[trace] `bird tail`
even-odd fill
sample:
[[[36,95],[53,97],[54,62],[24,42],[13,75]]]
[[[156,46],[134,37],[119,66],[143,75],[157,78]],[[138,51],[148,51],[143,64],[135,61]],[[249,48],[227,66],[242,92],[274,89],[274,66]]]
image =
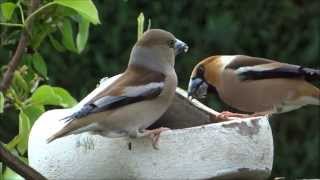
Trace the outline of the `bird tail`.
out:
[[[304,74],[305,78],[307,81],[311,81],[320,80],[320,71],[319,69],[315,69],[309,68],[301,67],[301,69],[300,69],[303,74]]]
[[[49,143],[57,139],[70,134],[70,128],[67,126],[70,124],[67,124],[67,125],[57,132],[51,136],[47,139],[47,143]]]

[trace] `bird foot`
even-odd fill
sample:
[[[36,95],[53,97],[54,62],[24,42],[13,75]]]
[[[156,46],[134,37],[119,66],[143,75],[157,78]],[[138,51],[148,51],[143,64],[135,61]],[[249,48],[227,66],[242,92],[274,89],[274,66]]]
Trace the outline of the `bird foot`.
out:
[[[163,127],[159,127],[161,128],[158,128],[150,130],[145,130],[138,136],[147,136],[151,139],[153,148],[157,150],[159,149],[158,144],[160,136],[160,134],[164,131],[170,130],[170,128]]]
[[[264,116],[268,114],[268,112],[257,113],[251,114],[247,114],[235,113],[227,111],[222,111],[224,112],[219,113],[216,117],[221,120],[223,121],[230,120],[229,118],[231,117],[242,118],[249,118],[261,116]]]
[[[226,121],[224,120],[229,120],[230,116],[231,117],[245,118],[252,117],[252,115],[247,114],[235,113],[227,111],[224,111],[220,113],[217,115],[217,118]]]

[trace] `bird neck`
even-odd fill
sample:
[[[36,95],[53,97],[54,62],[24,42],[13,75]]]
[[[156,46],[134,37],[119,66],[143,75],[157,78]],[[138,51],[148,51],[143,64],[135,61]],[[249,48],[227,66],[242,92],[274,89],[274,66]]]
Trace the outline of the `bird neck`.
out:
[[[171,73],[174,68],[174,54],[171,58],[170,55],[163,52],[157,48],[151,47],[146,48],[141,46],[134,46],[131,52],[129,63],[129,67],[131,65],[135,65],[142,66],[151,70],[159,72],[165,74]],[[172,62],[170,62],[170,59],[172,59]]]

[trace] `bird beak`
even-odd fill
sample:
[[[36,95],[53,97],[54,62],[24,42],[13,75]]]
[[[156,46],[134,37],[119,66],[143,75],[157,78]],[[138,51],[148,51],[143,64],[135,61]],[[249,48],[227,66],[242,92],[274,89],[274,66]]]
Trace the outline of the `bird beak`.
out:
[[[207,94],[208,86],[208,85],[202,78],[196,77],[198,78],[192,78],[189,83],[188,90],[188,98],[190,98],[192,99],[193,97],[198,98],[205,98]]]
[[[185,53],[187,52],[189,47],[188,46],[187,44],[182,41],[178,39],[177,38],[174,46],[175,51],[175,55],[177,55],[183,52]]]

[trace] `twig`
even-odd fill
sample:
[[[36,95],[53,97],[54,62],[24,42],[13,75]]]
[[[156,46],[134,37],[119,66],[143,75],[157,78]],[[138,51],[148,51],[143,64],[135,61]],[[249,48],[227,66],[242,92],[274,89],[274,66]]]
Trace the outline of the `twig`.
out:
[[[7,90],[11,83],[13,76],[14,72],[17,68],[21,60],[22,54],[23,56],[24,51],[27,46],[27,36],[25,32],[23,32],[21,36],[16,50],[12,58],[7,67],[7,69],[3,76],[2,83],[1,81],[0,87],[0,91],[4,92]]]
[[[25,26],[22,24],[10,23],[6,23],[0,22],[0,25],[4,26],[13,27],[19,27],[23,28]]]
[[[21,58],[28,44],[27,42],[28,40],[28,36],[27,32],[31,26],[32,20],[34,18],[29,18],[29,22],[22,32],[18,45],[14,54],[7,67],[7,69],[3,77],[2,81],[0,85],[0,90],[3,92],[7,90],[11,84],[14,72],[17,68],[21,60]],[[7,150],[5,149],[1,143],[0,144],[0,157],[1,161],[13,170],[19,174],[27,179],[43,180],[47,179],[44,177],[38,172],[29,166],[13,155]],[[29,9],[28,10],[28,15],[32,14],[38,7],[41,1],[37,0],[31,0]]]
[[[21,58],[27,46],[27,40],[28,36],[27,31],[30,31],[30,28],[32,23],[33,17],[29,18],[27,18],[29,22],[30,23],[27,23],[25,28],[21,35],[18,45],[14,54],[7,67],[7,69],[3,76],[2,83],[1,81],[0,87],[0,91],[4,92],[7,90],[11,83],[13,76],[14,71],[16,70],[21,60]],[[28,15],[30,16],[38,7],[40,3],[40,1],[38,0],[31,0],[29,9],[28,10]]]
[[[0,156],[1,162],[2,162],[8,166],[13,170],[19,174],[26,179],[39,180],[45,180],[46,178],[29,166],[24,164],[25,163],[13,155],[3,147],[3,146],[0,142]]]
[[[41,12],[43,10],[53,5],[58,4],[55,2],[52,2],[48,3],[36,10],[29,15],[25,21],[24,25],[25,23],[25,25],[29,25],[32,20],[34,16]]]

